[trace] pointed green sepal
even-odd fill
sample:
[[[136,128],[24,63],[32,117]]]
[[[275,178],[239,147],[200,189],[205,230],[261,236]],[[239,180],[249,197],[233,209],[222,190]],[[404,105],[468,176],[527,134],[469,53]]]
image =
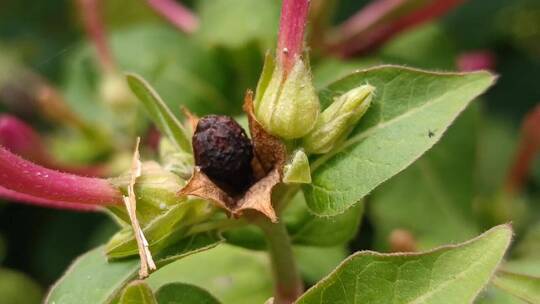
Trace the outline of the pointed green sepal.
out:
[[[292,183],[298,183],[307,184],[311,183],[311,177],[310,170],[309,161],[307,156],[303,150],[299,149],[294,152],[291,158],[288,163],[284,167],[284,171],[283,182],[287,184]]]

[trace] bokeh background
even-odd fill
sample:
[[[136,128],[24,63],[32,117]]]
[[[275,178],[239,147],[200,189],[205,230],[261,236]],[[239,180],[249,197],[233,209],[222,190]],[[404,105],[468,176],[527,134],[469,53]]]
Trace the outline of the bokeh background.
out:
[[[540,101],[540,2],[536,0],[469,0],[437,19],[399,33],[375,49],[345,59],[323,52],[314,38],[312,54],[315,83],[320,88],[340,75],[375,64],[389,63],[442,71],[464,69],[459,63],[468,54],[480,54],[485,62],[483,66],[499,74],[499,80],[460,120],[448,133],[448,137],[422,160],[420,166],[413,166],[384,185],[368,198],[367,209],[359,234],[350,244],[350,250],[366,249],[391,250],[390,235],[398,228],[411,232],[422,249],[453,241],[461,241],[496,222],[521,216],[537,209],[540,186],[540,165],[537,161],[532,164],[529,178],[511,208],[515,213],[479,218],[471,215],[485,199],[496,200],[518,148],[522,120]],[[141,73],[153,84],[175,112],[179,113],[180,105],[186,105],[197,114],[216,113],[239,115],[244,89],[255,87],[265,50],[273,48],[279,16],[279,1],[202,0],[182,2],[195,10],[202,20],[199,30],[189,35],[179,31],[151,10],[143,0],[105,0],[103,4],[105,27],[114,58],[120,69]],[[60,0],[0,1],[0,82],[0,87],[18,78],[19,71],[28,70],[39,75],[59,91],[72,109],[92,125],[107,124],[113,117],[99,106],[103,93],[99,63],[94,48],[85,31],[76,1]],[[12,303],[38,303],[49,286],[55,282],[78,255],[106,241],[117,228],[105,214],[75,212],[47,209],[18,203],[0,202],[0,299],[18,298]],[[97,146],[77,130],[48,118],[27,98],[0,94],[0,112],[12,113],[39,130],[53,156],[65,162],[89,164],[111,159],[114,149],[107,145]],[[369,0],[338,0],[332,10],[331,23],[337,25],[365,6]],[[415,189],[429,186],[432,181],[442,182],[446,197],[454,205],[447,211],[432,206],[441,195]],[[440,226],[426,232],[431,222],[413,221],[415,214],[427,214],[441,218]],[[422,165],[431,161],[442,176],[422,180]],[[518,230],[534,226],[535,219],[527,218]],[[142,121],[134,130],[145,130]],[[454,184],[455,179],[469,184]]]

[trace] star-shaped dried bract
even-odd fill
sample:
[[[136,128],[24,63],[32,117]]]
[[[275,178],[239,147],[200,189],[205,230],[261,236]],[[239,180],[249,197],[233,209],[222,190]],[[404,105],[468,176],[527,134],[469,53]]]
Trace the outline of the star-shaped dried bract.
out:
[[[255,178],[255,182],[249,186],[247,190],[240,194],[232,196],[210,179],[200,168],[196,167],[191,178],[187,184],[180,192],[181,195],[193,195],[213,202],[219,207],[226,210],[230,214],[235,217],[239,217],[247,210],[254,210],[263,214],[273,222],[277,222],[277,216],[272,205],[271,197],[273,188],[281,181],[282,175],[282,170],[285,163],[286,155],[286,149],[281,140],[267,133],[254,117],[253,110],[253,93],[248,91],[245,98],[244,109],[248,117],[254,153],[254,157],[252,163],[252,167]]]

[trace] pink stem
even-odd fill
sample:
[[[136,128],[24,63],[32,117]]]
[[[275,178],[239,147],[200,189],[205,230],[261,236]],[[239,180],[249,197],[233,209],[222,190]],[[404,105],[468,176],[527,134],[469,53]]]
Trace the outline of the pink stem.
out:
[[[75,204],[90,204],[97,205],[122,204],[122,196],[119,190],[111,185],[107,180],[98,178],[82,177],[45,168],[23,159],[0,146],[0,186],[19,193],[54,201],[74,203]]]
[[[101,4],[100,0],[78,0],[80,10],[82,14],[82,17],[85,29],[89,37],[93,42],[96,48],[98,57],[103,69],[107,71],[110,70],[114,70],[116,64],[114,60],[105,35],[105,28],[102,16],[101,15]]]
[[[159,145],[161,138],[161,134],[154,124],[152,125],[148,128],[147,133],[145,139],[145,143],[148,147],[154,151],[158,151],[159,149]]]
[[[97,205],[81,204],[73,203],[69,202],[65,202],[50,200],[21,193],[17,192],[4,188],[0,186],[0,198],[12,201],[16,201],[22,203],[44,207],[50,208],[70,210],[81,211],[97,211],[101,210],[101,207]]]
[[[101,166],[75,166],[62,164],[51,156],[48,152],[39,134],[24,122],[13,116],[9,115],[0,115],[0,145],[5,147],[13,153],[33,162],[49,167],[72,173],[91,176],[103,176],[105,168]]]
[[[179,2],[172,0],[148,0],[149,6],[155,10],[159,14],[175,26],[182,31],[190,34],[196,31],[199,25],[199,21],[196,15],[190,10]]]
[[[296,59],[302,55],[304,39],[304,35],[309,9],[309,0],[283,0],[281,14],[277,51],[276,51],[278,59],[284,70],[286,75],[294,65]]]
[[[329,46],[330,51],[345,57],[367,52],[379,46],[400,32],[404,31],[439,17],[446,13],[450,10],[466,1],[467,0],[433,0],[429,3],[392,20],[381,20],[387,18],[391,19],[390,13],[405,3],[403,0],[380,0],[374,2],[344,23],[343,27],[339,32],[339,41]]]
[[[443,15],[452,9],[464,3],[467,0],[435,0],[429,4],[398,20],[393,24],[390,34],[392,36],[404,30],[408,29],[439,17]]]
[[[339,31],[340,39],[344,40],[352,38],[359,34],[380,23],[383,19],[385,17],[408,1],[409,0],[378,0],[370,3],[347,20],[341,25]]]
[[[44,146],[39,135],[33,129],[23,122],[15,117],[10,115],[0,115],[0,144],[12,152],[21,156],[33,162],[44,164],[50,163],[51,158]]]
[[[520,192],[524,186],[529,174],[536,156],[540,150],[540,105],[537,105],[533,111],[527,115],[522,126],[522,132],[516,155],[513,164],[510,169],[504,187],[507,192],[514,193]]]

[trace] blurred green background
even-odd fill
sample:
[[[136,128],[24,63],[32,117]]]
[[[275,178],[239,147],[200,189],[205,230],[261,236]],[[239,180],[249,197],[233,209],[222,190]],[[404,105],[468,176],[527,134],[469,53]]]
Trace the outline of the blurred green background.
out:
[[[490,130],[478,136],[484,148],[480,153],[481,162],[461,169],[478,170],[486,193],[492,193],[504,177],[514,151],[521,119],[540,101],[540,2],[536,0],[470,0],[440,19],[402,33],[370,54],[345,60],[323,56],[314,48],[313,53],[313,69],[317,87],[323,87],[328,81],[353,70],[380,63],[391,63],[435,70],[456,70],[456,60],[463,53],[479,50],[492,52],[494,63],[493,69],[500,77],[496,85],[478,101],[484,128]],[[198,114],[213,113],[239,114],[244,89],[255,87],[264,52],[272,47],[276,36],[279,12],[279,1],[202,0],[185,2],[199,14],[202,22],[199,31],[192,36],[181,33],[159,17],[140,0],[103,0],[107,31],[114,55],[121,69],[139,72],[152,83],[177,114],[183,104]],[[112,118],[99,107],[99,69],[92,46],[88,42],[74,1],[60,0],[0,1],[0,64],[22,64],[44,77],[60,90],[76,113],[93,123],[98,124]],[[0,205],[0,299],[12,299],[4,303],[36,303],[51,284],[55,282],[75,257],[103,242],[114,232],[115,226],[106,215],[53,210],[5,202]],[[388,249],[387,236],[395,226],[406,226],[406,219],[385,218],[401,206],[395,203],[401,195],[400,189],[408,189],[405,175],[414,175],[416,168],[411,168],[386,184],[368,200],[368,210],[358,236],[350,245],[350,249]],[[80,137],[58,129],[52,121],[42,120],[31,111],[21,117],[46,135],[52,151],[58,158],[71,161],[95,161],[105,157],[101,154],[85,151],[88,147]],[[369,1],[339,0],[332,23],[343,21]],[[533,203],[538,205],[540,174],[540,166],[537,161],[526,190]],[[457,136],[444,142],[438,150],[460,154],[466,147],[465,138]],[[441,238],[426,240],[425,248],[446,241],[443,230]],[[0,112],[8,111],[9,106],[0,102]],[[382,202],[376,208],[371,206],[372,200]],[[464,193],[470,190],[455,188]],[[460,134],[470,133],[470,128]],[[411,200],[424,198],[413,196]]]

